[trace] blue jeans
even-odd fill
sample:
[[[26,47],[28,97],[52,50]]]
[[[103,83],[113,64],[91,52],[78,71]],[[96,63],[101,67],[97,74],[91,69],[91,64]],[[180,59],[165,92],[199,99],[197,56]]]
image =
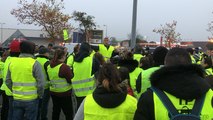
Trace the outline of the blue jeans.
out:
[[[23,101],[13,100],[13,111],[12,120],[25,120],[23,119],[30,120],[35,120],[37,119],[38,109],[38,104],[39,102],[37,98],[36,100],[28,101]]]

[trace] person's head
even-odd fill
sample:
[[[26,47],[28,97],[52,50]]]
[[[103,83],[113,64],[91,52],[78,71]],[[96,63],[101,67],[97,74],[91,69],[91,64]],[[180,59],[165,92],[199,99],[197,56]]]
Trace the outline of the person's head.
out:
[[[202,59],[201,64],[204,68],[208,68],[212,67],[212,60],[210,56],[204,55]]]
[[[23,40],[25,41],[21,41],[20,46],[20,51],[21,53],[32,54],[33,55],[35,50],[35,46],[36,48],[35,43],[29,41]]]
[[[90,45],[88,44],[90,43],[84,42],[83,42],[80,47],[79,52],[83,52],[90,53],[91,49]]]
[[[98,86],[103,86],[106,90],[110,92],[115,91],[120,92],[118,91],[122,91],[121,90],[119,86],[119,83],[121,83],[121,79],[117,68],[111,63],[104,63],[99,72],[98,79],[97,77],[97,82]]]
[[[190,56],[186,50],[182,48],[172,48],[167,54],[165,58],[165,66],[169,66],[182,65],[192,64]]]
[[[152,61],[150,57],[148,56],[144,57],[143,56],[140,60],[140,67],[144,70],[148,69],[148,68],[152,67]]]
[[[164,60],[166,55],[168,51],[168,49],[162,46],[157,47],[154,51],[153,54],[154,67],[155,66],[165,65],[164,64]]]
[[[138,44],[137,44],[134,49],[134,53],[140,54],[144,54],[144,51],[142,47]]]
[[[20,41],[18,40],[14,40],[10,43],[9,47],[10,55],[12,57],[18,57],[20,53]]]
[[[129,72],[128,68],[124,67],[120,67],[119,70],[118,68],[119,74],[121,78],[122,83],[120,85],[121,87],[126,86],[124,87],[130,86],[129,81],[130,77],[129,76]]]
[[[80,48],[80,44],[77,44],[74,48],[73,53],[76,54],[78,53]]]
[[[57,61],[61,62],[64,62],[66,58],[66,52],[65,51],[60,49],[56,49],[54,52],[54,55],[52,59],[53,62],[59,62]]]
[[[105,62],[103,55],[98,52],[97,51],[94,55],[94,56],[98,61],[100,64],[101,65],[103,65]]]
[[[52,49],[53,47],[53,43],[49,43],[48,45],[48,49]]]
[[[124,59],[127,60],[133,60],[133,53],[129,51],[126,51],[124,54]]]
[[[49,57],[49,50],[45,47],[40,47],[38,53],[40,54],[38,55],[42,55],[48,57]]]
[[[103,41],[104,46],[105,45],[109,45],[109,38],[107,37],[105,37]]]
[[[121,78],[121,81],[123,81],[127,79],[130,79],[129,75],[129,71],[128,68],[124,67],[120,67],[118,70]]]
[[[194,52],[193,48],[187,48],[186,51],[191,55],[195,54],[194,53]]]

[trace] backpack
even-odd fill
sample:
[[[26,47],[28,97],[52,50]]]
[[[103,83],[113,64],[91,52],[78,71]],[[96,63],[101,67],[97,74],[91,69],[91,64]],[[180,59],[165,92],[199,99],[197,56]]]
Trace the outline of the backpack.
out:
[[[156,93],[156,94],[160,99],[168,111],[170,115],[170,120],[200,120],[200,113],[202,109],[204,101],[205,96],[202,97],[198,99],[196,99],[194,105],[190,114],[185,114],[179,113],[168,97],[164,92],[157,88],[153,87],[151,87],[151,90]]]

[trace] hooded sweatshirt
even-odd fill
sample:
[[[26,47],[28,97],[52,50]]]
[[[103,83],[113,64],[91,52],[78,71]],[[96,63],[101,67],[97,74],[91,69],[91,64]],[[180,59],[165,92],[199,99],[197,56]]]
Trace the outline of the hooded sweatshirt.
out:
[[[151,81],[151,85],[172,95],[178,98],[188,100],[199,98],[203,95],[210,89],[210,85],[208,84],[204,78],[204,73],[205,71],[199,66],[195,64],[191,65],[183,65],[177,66],[163,67],[153,73],[150,79]],[[140,119],[147,120],[154,120],[155,117],[154,112],[153,94],[152,90],[148,89],[145,93],[141,95],[140,100],[139,98],[137,109],[134,118],[134,120],[142,120]],[[213,99],[212,101],[212,108],[213,106]]]

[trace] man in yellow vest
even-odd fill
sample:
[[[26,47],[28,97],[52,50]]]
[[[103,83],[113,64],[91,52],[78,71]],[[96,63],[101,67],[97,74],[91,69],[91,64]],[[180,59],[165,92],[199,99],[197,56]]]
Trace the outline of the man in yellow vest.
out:
[[[38,98],[40,97],[41,98],[43,94],[44,88],[44,76],[42,72],[42,68],[39,62],[36,61],[33,56],[35,48],[35,44],[31,42],[27,41],[22,41],[20,44],[20,51],[21,53],[18,58],[15,58],[10,62],[6,79],[6,84],[11,91],[12,91],[13,101],[13,109],[12,120],[22,120],[24,119],[35,120],[37,119],[38,107],[38,102],[39,104]]]
[[[196,64],[192,64],[191,58],[185,49],[179,48],[172,48],[167,54],[165,60],[165,67],[160,68],[160,69],[153,73],[150,79],[152,87],[156,88],[163,92],[169,99],[172,103],[176,110],[178,114],[183,114],[187,115],[191,114],[194,105],[196,101],[204,97],[204,101],[200,111],[197,116],[202,120],[213,120],[213,92],[211,89],[209,84],[205,81],[204,76],[204,72],[202,68]],[[134,120],[140,120],[144,119],[149,120],[170,120],[173,115],[169,109],[164,105],[164,100],[161,100],[161,97],[154,92],[150,88],[144,93],[142,94],[138,102],[137,109],[135,113]]]
[[[3,83],[1,87],[1,90],[4,91],[3,94],[3,105],[1,111],[1,119],[4,120],[12,120],[12,94],[11,90],[7,87],[5,83],[6,79],[7,72],[8,70],[8,66],[12,59],[18,57],[20,53],[20,41],[18,40],[15,40],[11,41],[11,42],[9,46],[9,55],[6,59],[4,63],[3,76]]]
[[[47,48],[43,46],[41,47],[40,47],[38,52],[40,53],[36,56],[36,60],[40,63],[42,67],[42,71],[44,75],[45,79],[45,88],[44,93],[42,97],[43,98],[39,100],[39,104],[38,119],[44,120],[48,120],[47,116],[48,108],[49,101],[50,97],[49,86],[49,77],[47,73],[47,66],[50,64],[49,59],[49,52],[48,48]]]
[[[104,44],[100,44],[97,46],[91,46],[91,48],[97,52],[101,53],[104,57],[106,62],[107,60],[111,59],[110,58],[118,54],[115,50],[114,47],[109,44],[110,41],[109,40],[108,37],[104,38],[103,43]]]

